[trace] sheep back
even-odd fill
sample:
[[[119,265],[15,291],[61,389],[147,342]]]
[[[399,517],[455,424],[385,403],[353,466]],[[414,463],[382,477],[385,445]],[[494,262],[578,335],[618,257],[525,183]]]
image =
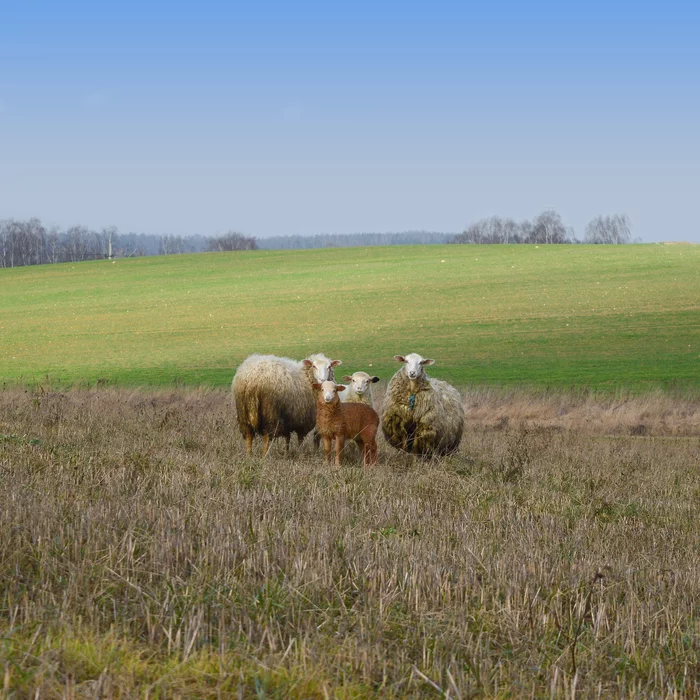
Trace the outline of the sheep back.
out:
[[[239,427],[243,435],[253,434],[268,435],[273,437],[288,436],[295,431],[300,439],[314,428],[316,417],[316,406],[314,392],[311,386],[313,379],[313,368],[305,368],[302,363],[287,358],[270,355],[251,355],[239,366],[232,383],[232,388]]]
[[[384,401],[382,416],[382,431],[387,441],[395,448],[425,456],[434,455],[446,455],[456,451],[461,440],[464,426],[464,410],[459,392],[446,382],[428,377],[424,377],[417,382],[413,391],[409,380],[402,367],[390,381]]]

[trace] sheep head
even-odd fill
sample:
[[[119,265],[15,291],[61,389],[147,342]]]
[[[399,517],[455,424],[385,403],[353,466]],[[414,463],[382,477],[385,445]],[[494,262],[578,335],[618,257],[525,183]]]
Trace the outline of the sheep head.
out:
[[[431,359],[425,359],[416,353],[412,353],[405,356],[397,355],[393,358],[399,362],[404,363],[404,370],[407,376],[410,380],[414,381],[425,375],[424,368],[435,363],[435,360]]]
[[[351,384],[355,393],[360,396],[364,395],[369,389],[371,383],[375,383],[379,381],[379,377],[376,376],[372,376],[365,372],[356,372],[351,375],[342,376],[342,380]]]
[[[319,383],[322,383],[328,380],[332,377],[332,370],[333,368],[342,364],[342,360],[331,360],[322,354],[315,354],[306,359],[301,362],[307,368],[312,367],[315,381]]]

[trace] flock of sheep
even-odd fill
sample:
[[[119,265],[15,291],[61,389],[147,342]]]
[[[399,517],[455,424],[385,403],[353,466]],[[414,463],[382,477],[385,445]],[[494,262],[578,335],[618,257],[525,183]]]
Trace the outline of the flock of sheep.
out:
[[[372,385],[380,379],[361,371],[341,378],[349,384],[336,384],[334,371],[342,362],[316,353],[301,361],[270,355],[255,355],[248,357],[237,369],[232,385],[238,423],[250,455],[255,434],[263,437],[263,457],[267,454],[271,439],[284,436],[288,454],[292,432],[296,434],[299,444],[313,431],[315,443],[323,442],[326,459],[330,462],[332,447],[335,442],[335,460],[338,465],[345,440],[353,440],[362,448],[364,466],[376,463],[376,439],[380,418],[373,406]],[[435,362],[413,353],[394,357],[403,365],[390,380],[382,406],[381,427],[387,442],[395,448],[420,456],[438,456],[450,454],[458,448],[464,427],[464,412],[459,392],[448,383],[428,377],[424,369]]]

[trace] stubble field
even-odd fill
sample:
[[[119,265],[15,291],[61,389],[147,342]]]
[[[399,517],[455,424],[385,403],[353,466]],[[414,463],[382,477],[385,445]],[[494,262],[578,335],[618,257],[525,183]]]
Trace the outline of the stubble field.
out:
[[[151,392],[103,389],[66,392],[11,389],[0,393],[0,668],[4,667],[4,697],[474,697],[696,697],[700,691],[700,498],[699,439],[686,424],[685,437],[639,437],[638,422],[643,414],[650,434],[668,429],[669,403],[630,399],[624,407],[542,396],[554,418],[545,423],[526,420],[529,403],[478,392],[466,396],[468,427],[459,454],[438,462],[413,461],[381,444],[379,466],[365,471],[351,452],[342,468],[328,468],[308,444],[287,460],[277,445],[267,459],[246,458],[227,392],[205,389]],[[567,413],[596,414],[610,437],[602,437],[590,423],[563,425]],[[677,420],[697,421],[697,401],[674,404]]]

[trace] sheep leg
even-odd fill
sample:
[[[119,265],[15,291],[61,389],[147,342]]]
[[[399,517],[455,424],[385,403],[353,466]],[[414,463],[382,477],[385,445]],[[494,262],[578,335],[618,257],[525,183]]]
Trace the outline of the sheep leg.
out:
[[[377,454],[377,446],[376,441],[374,439],[364,445],[363,452],[363,467],[372,466],[376,464]]]
[[[250,456],[252,455],[253,435],[251,432],[249,432],[245,434],[247,450],[247,455]]]
[[[271,435],[267,434],[263,436],[263,444],[262,455],[264,458],[267,454],[269,450],[270,442],[270,436]]]
[[[305,438],[308,433],[303,431],[299,432],[298,431],[296,432],[298,444],[297,447],[297,454],[301,452],[302,445]]]
[[[289,435],[285,435],[285,452],[287,457],[289,457],[290,452],[290,448],[291,434],[287,434]]]
[[[331,460],[332,438],[327,436],[323,436],[323,446],[325,457],[325,462],[330,466]]]
[[[345,437],[342,435],[337,435],[335,441],[336,453],[336,457],[335,462],[336,466],[341,466],[341,453],[343,449],[345,441]]]

